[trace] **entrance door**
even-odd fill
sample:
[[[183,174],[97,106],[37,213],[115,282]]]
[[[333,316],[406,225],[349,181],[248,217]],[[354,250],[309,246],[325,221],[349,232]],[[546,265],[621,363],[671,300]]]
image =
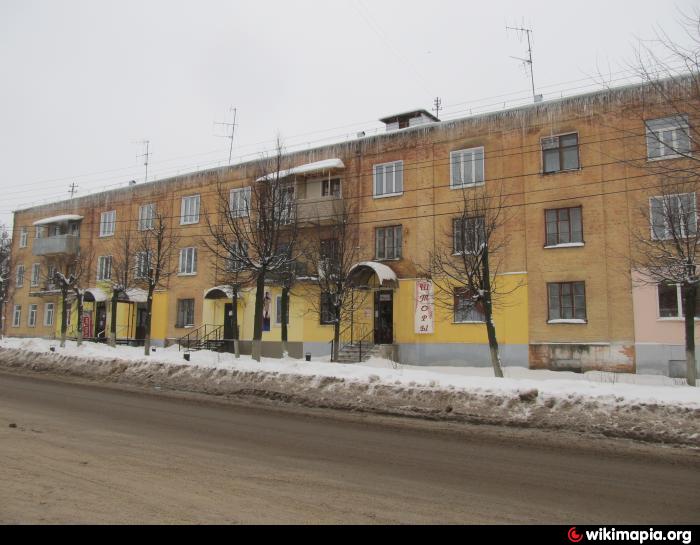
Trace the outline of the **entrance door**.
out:
[[[96,318],[94,323],[95,327],[95,337],[102,338],[106,336],[106,326],[107,328],[106,319],[107,314],[106,311],[106,305],[104,302],[96,303]]]
[[[233,330],[233,303],[225,303],[224,320],[224,339],[234,339]]]
[[[374,340],[375,344],[393,344],[393,292],[389,291],[375,291],[374,316]]]
[[[137,340],[144,340],[146,335],[146,326],[147,308],[139,304],[137,307],[136,325],[135,338]]]

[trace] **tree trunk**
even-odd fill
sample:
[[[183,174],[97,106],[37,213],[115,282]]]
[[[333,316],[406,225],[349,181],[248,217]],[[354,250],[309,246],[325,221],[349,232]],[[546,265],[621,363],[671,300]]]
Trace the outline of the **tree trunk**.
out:
[[[82,345],[83,337],[82,325],[84,309],[83,306],[83,296],[80,292],[76,290],[77,314],[77,345],[80,346]]]
[[[288,351],[287,345],[288,339],[288,331],[289,297],[289,287],[283,286],[281,300],[281,309],[282,313],[281,320],[281,330],[282,352],[283,358],[287,357]]]
[[[340,320],[336,319],[334,323],[334,339],[332,353],[332,362],[337,362],[339,357],[339,353],[340,329]]]
[[[117,346],[116,345],[116,340],[117,318],[118,294],[119,294],[118,290],[114,289],[112,291],[111,307],[110,326],[109,344],[113,347]]]
[[[494,371],[495,376],[499,378],[503,378],[503,373],[501,365],[499,350],[495,327],[492,320],[493,308],[491,295],[490,274],[489,263],[488,248],[486,245],[483,250],[482,266],[483,276],[484,303],[487,333],[489,344],[489,348],[491,361]]]
[[[237,312],[238,296],[238,286],[234,284],[233,288],[232,303],[232,325],[234,344],[234,350],[236,359],[240,358],[240,348],[239,341],[238,320]]]
[[[61,336],[60,347],[65,347],[66,342],[67,326],[67,322],[66,318],[67,312],[67,291],[65,288],[61,290],[62,302],[62,307],[61,330]]]
[[[260,362],[261,356],[262,325],[263,319],[263,309],[265,290],[265,272],[261,271],[258,276],[256,282],[256,293],[254,315],[254,330],[252,352],[253,359]]]
[[[145,328],[144,345],[144,352],[145,356],[150,356],[151,340],[151,322],[152,318],[153,296],[154,286],[149,285],[147,300],[147,308]]]
[[[697,286],[694,284],[685,287],[684,299],[685,325],[685,343],[687,374],[687,383],[691,386],[696,386],[697,370],[695,347],[695,318],[697,302]]]

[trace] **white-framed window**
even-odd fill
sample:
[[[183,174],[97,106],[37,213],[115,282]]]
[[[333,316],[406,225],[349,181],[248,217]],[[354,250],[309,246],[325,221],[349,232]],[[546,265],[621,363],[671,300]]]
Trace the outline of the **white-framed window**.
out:
[[[454,151],[450,153],[450,184],[451,188],[460,188],[478,185],[484,183],[484,147],[477,147],[463,150]]]
[[[72,311],[72,307],[70,303],[68,303],[65,309],[65,316],[66,326],[69,327],[71,326]]]
[[[685,317],[682,285],[678,284],[657,284],[658,318],[668,318],[681,319]],[[697,305],[695,317],[700,319],[700,305]]]
[[[28,327],[35,327],[36,325],[37,311],[38,305],[36,304],[30,304],[29,306],[28,321]]]
[[[21,305],[14,305],[13,314],[13,319],[12,326],[15,327],[20,327],[21,323]]]
[[[541,142],[543,158],[543,170],[544,174],[570,170],[576,170],[580,168],[578,134],[576,133],[570,133],[541,138]]]
[[[274,212],[274,216],[282,225],[286,225],[292,223],[295,217],[295,187],[293,183],[288,183],[281,186],[279,190],[278,210]]]
[[[199,222],[200,202],[200,195],[194,195],[192,196],[187,196],[182,198],[181,207],[181,225],[195,224]]]
[[[138,252],[136,255],[135,274],[135,278],[140,279],[144,279],[149,278],[149,273],[151,266],[151,256],[150,252]]]
[[[180,249],[179,268],[179,274],[188,275],[194,275],[197,271],[197,249],[194,247]]]
[[[102,237],[110,236],[114,235],[115,231],[116,219],[116,210],[111,210],[113,211],[102,212],[100,216],[100,225],[99,236]]]
[[[381,260],[400,259],[402,255],[402,225],[397,226],[383,227],[375,229],[376,245],[376,259]]]
[[[98,256],[97,277],[97,281],[107,280],[111,280],[112,264],[112,256]]]
[[[333,178],[331,179],[323,179],[321,182],[321,193],[322,197],[341,197],[341,182],[340,178]]]
[[[393,162],[375,165],[373,168],[374,174],[374,197],[380,197],[394,195],[399,195],[403,193],[403,161],[397,161]]]
[[[156,211],[155,204],[147,204],[139,207],[139,212],[138,229],[142,231],[144,230],[153,229],[154,226],[155,214]]]
[[[689,127],[687,115],[679,115],[669,117],[645,121],[647,152],[647,159],[652,160],[667,159],[685,156],[691,152],[690,146]]]
[[[30,285],[31,287],[35,287],[39,286],[40,278],[40,264],[35,262],[32,266],[32,270],[31,274]]]
[[[177,310],[176,327],[182,328],[187,327],[194,327],[194,299],[177,299]]]
[[[17,267],[16,271],[15,282],[16,287],[19,288],[23,286],[25,273],[25,266],[22,264]]]
[[[55,304],[53,303],[46,303],[44,311],[44,326],[53,326],[54,322]]]
[[[485,309],[482,301],[475,300],[472,293],[464,288],[460,289],[455,289],[454,294],[454,323],[481,323],[485,322]]]
[[[40,225],[36,225],[38,226],[35,226],[35,238],[38,239],[42,238],[43,236],[44,230],[44,226]]]
[[[476,254],[480,252],[482,246],[485,242],[485,228],[484,217],[473,217],[471,218],[457,218],[453,219],[453,252],[455,255],[465,253],[472,254]]]
[[[676,238],[684,238],[695,235],[697,228],[696,197],[695,193],[680,194],[651,197],[650,202],[651,234],[654,240],[666,240]]]
[[[20,233],[19,246],[20,248],[24,248],[27,247],[28,243],[28,228],[26,227],[21,227]]]
[[[231,217],[247,217],[250,215],[251,201],[251,187],[244,187],[246,188],[231,189],[230,194],[230,209]]]

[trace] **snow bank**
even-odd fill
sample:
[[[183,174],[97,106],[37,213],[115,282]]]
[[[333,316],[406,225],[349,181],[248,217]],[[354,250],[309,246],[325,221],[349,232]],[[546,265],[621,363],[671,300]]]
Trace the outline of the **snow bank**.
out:
[[[109,346],[86,343],[80,348],[70,341],[63,350],[56,341],[6,338],[0,341],[0,366],[147,386],[153,386],[220,395],[253,395],[319,407],[328,407],[483,423],[565,429],[655,441],[700,445],[700,389],[678,384],[665,377],[642,377],[644,384],[624,384],[620,379],[625,376],[601,373],[577,374],[509,368],[505,379],[487,376],[488,370],[477,368],[432,368],[397,366],[386,360],[374,359],[365,364],[343,365],[317,359],[311,362],[291,359],[265,359],[259,363],[250,358],[205,351],[191,352],[191,361],[186,363],[177,348],[159,349],[149,357],[144,357],[142,348]]]

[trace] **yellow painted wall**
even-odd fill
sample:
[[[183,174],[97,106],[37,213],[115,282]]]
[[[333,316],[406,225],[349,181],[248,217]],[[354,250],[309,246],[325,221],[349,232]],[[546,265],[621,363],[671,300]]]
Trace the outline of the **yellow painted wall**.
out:
[[[167,323],[168,293],[163,291],[154,293],[153,301],[151,331],[151,338],[154,339],[162,340],[166,338],[168,324]]]

